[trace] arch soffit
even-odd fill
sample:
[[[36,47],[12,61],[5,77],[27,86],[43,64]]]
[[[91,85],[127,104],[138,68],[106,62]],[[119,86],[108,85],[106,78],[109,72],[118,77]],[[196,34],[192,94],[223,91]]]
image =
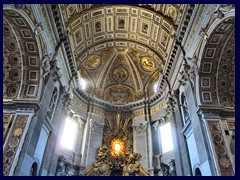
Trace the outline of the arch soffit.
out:
[[[34,28],[33,21],[22,9],[17,9],[13,6],[7,5],[9,6],[4,6],[3,11],[5,25],[11,28],[9,33],[4,30],[4,40],[10,39],[10,34],[12,34],[11,38],[14,46],[16,45],[16,50],[12,49],[8,49],[7,44],[4,49],[4,58],[5,62],[4,69],[4,99],[32,100],[38,100],[40,96],[42,83],[41,72],[42,74],[41,65],[41,61],[40,57],[42,52],[39,40],[34,33]],[[12,78],[16,80],[8,81],[10,75],[9,73],[11,69],[18,69],[20,73],[18,75],[16,72]],[[17,62],[13,65],[9,65],[9,60]],[[14,54],[11,59],[10,54]],[[17,49],[20,49],[17,53]],[[18,81],[20,83],[15,83]]]

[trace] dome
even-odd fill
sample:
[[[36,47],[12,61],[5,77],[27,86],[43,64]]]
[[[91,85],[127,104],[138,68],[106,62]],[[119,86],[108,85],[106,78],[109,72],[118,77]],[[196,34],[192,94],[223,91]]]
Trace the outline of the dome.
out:
[[[86,88],[83,88],[80,83],[81,88],[88,94],[92,94],[96,97],[102,100],[107,101],[113,104],[123,104],[138,101],[144,98],[145,95],[152,96],[156,90],[154,92],[154,86],[159,78],[161,72],[163,67],[164,61],[156,59],[151,56],[147,53],[142,52],[132,48],[119,47],[115,47],[107,48],[97,51],[89,55],[81,61],[79,61],[78,67],[82,78],[86,83]]]
[[[181,15],[180,11],[182,7],[181,5],[159,5],[155,7],[140,5],[89,5],[87,6],[70,4],[72,5],[61,5],[61,8],[65,22],[65,25],[70,35],[72,48],[80,81],[77,88],[81,89],[86,95],[115,105],[123,105],[127,103],[133,103],[153,96],[158,90],[158,86],[157,82],[161,80],[165,65],[171,53],[177,26]]]

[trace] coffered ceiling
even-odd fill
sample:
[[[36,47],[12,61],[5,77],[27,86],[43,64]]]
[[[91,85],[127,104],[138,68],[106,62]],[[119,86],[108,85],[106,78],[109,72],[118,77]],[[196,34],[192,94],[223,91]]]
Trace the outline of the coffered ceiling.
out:
[[[147,96],[149,97],[154,95],[154,88],[155,83],[161,76],[172,49],[177,28],[180,20],[184,5],[172,5],[168,4],[148,5],[143,4],[139,5],[102,5],[80,4],[69,4],[67,5],[61,5],[61,12],[63,16],[66,27],[71,37],[71,44],[77,67],[81,77],[87,82],[85,92],[102,100],[119,105],[140,100]]]

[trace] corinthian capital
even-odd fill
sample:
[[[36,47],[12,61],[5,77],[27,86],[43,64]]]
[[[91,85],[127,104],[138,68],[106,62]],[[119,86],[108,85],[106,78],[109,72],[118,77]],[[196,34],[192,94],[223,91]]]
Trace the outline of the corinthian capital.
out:
[[[138,133],[139,134],[145,132],[145,131],[147,127],[147,122],[143,123],[140,123],[136,125],[132,125],[134,131]]]

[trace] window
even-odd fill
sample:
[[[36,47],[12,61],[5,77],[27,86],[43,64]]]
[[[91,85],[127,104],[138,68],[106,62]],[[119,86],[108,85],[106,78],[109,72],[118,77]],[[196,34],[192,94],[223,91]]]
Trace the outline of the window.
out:
[[[85,79],[81,76],[79,71],[77,71],[77,75],[79,79],[79,88],[83,90],[85,90],[87,86],[87,82],[86,79]]]
[[[30,170],[30,176],[37,176],[37,164],[38,163],[34,162]]]
[[[153,87],[154,91],[154,93],[157,93],[158,91],[158,83],[159,82],[155,83]]]
[[[82,77],[80,80],[81,89],[84,90],[86,89],[86,82]]]
[[[167,123],[161,126],[160,127],[161,145],[162,143],[162,153],[165,153],[169,151],[173,150],[173,145],[172,138],[171,127],[170,123]]]
[[[202,176],[201,173],[200,169],[198,168],[196,168],[195,172],[195,176]]]
[[[65,124],[63,133],[61,141],[61,145],[66,148],[70,150],[72,150],[74,145],[76,133],[77,131],[77,123],[67,118]]]

